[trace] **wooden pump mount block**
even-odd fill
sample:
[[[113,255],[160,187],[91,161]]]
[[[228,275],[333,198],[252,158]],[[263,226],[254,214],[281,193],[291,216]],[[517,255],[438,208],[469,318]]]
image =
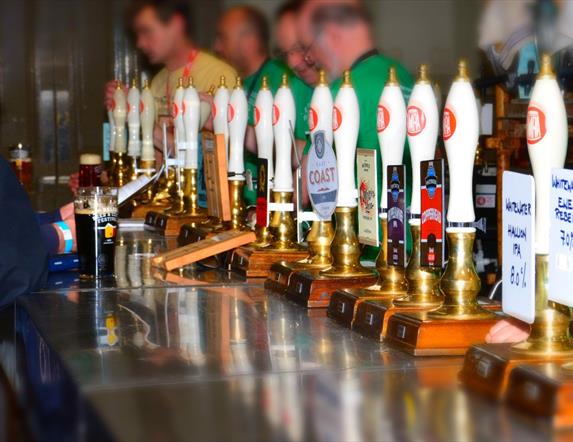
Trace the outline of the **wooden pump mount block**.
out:
[[[269,290],[282,295],[286,294],[291,275],[298,270],[300,271],[304,269],[297,267],[297,262],[280,261],[272,264],[270,268],[269,275],[264,284],[265,289]]]
[[[391,298],[387,299],[381,299],[367,300],[358,304],[352,326],[352,330],[357,332],[365,336],[381,341],[385,338],[387,333],[389,320],[394,314],[401,313],[420,312],[431,311],[430,307],[425,308],[420,306],[414,306],[410,307],[405,305],[398,306],[394,305]],[[484,309],[495,312],[501,310],[501,305],[496,301],[491,301],[487,299],[481,299],[477,301]]]
[[[341,287],[350,288],[362,288],[370,286],[376,283],[378,276],[374,273],[360,276],[338,277],[324,276],[318,271],[312,271],[307,270],[299,272],[293,273],[290,278],[288,287],[286,293],[288,298],[308,308],[315,308],[328,307],[332,293]]]
[[[327,316],[346,328],[351,328],[356,316],[358,310],[360,306],[367,301],[380,301],[382,305],[392,306],[392,300],[395,295],[391,294],[382,294],[366,289],[337,289],[331,296],[327,312]]]
[[[555,429],[568,428],[573,427],[573,372],[564,369],[561,364],[551,363],[537,365],[525,365],[514,368],[510,373],[506,395],[506,401],[510,407],[533,416],[549,419]]]
[[[510,375],[515,366],[525,364],[536,364],[561,361],[562,362],[573,359],[573,353],[565,353],[548,356],[537,354],[530,354],[523,352],[517,352],[512,349],[513,344],[484,344],[471,347],[466,354],[462,370],[460,374],[460,379],[467,388],[480,394],[490,398],[500,399],[505,395]]]
[[[485,337],[493,325],[499,321],[500,317],[495,316],[490,318],[470,319],[439,318],[435,319],[428,315],[429,312],[413,312],[409,313],[396,313],[389,319],[385,338],[386,342],[410,354],[417,356],[442,356],[463,355],[470,346],[485,342]]]
[[[189,224],[201,218],[195,215],[174,215],[153,211],[149,211],[145,218],[145,228],[159,233],[165,236],[175,236],[179,235],[181,227],[184,225]]]
[[[235,250],[231,258],[231,269],[244,276],[250,278],[268,277],[270,273],[272,264],[285,259],[289,261],[296,261],[308,257],[308,251],[304,249],[281,250],[270,248],[259,248],[248,246],[244,246]]]

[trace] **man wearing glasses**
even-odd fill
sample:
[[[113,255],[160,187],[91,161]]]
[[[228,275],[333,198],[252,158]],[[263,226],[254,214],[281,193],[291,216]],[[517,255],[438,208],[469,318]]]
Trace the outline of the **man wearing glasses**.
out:
[[[239,6],[228,9],[218,21],[215,50],[236,69],[243,78],[243,86],[247,97],[249,108],[249,125],[245,142],[245,168],[251,173],[253,177],[257,177],[257,147],[253,128],[255,123],[254,112],[255,103],[258,92],[261,87],[263,77],[267,77],[270,90],[275,94],[281,83],[282,75],[286,73],[289,77],[289,85],[295,101],[296,115],[294,134],[297,143],[304,147],[308,125],[308,108],[312,94],[312,88],[295,75],[282,61],[271,58],[269,47],[270,33],[267,19],[261,11],[251,6]],[[245,188],[245,197],[247,204],[252,205],[256,204],[256,189]]]
[[[379,145],[377,127],[377,112],[380,95],[388,78],[388,71],[391,66],[395,66],[405,101],[408,102],[414,82],[407,70],[399,63],[379,53],[373,41],[369,16],[359,0],[306,0],[298,15],[297,25],[299,38],[311,57],[315,60],[320,67],[325,69],[331,81],[331,91],[335,98],[342,82],[342,73],[350,68],[352,81],[358,100],[360,111],[360,123],[357,147],[377,150],[377,170],[382,171],[381,157],[382,153]],[[411,182],[411,170],[409,148],[405,145],[404,159],[408,175],[407,182]],[[378,173],[378,191],[381,192],[382,174]],[[373,257],[377,250],[368,250],[367,257]],[[410,201],[411,189],[408,188],[407,205]]]

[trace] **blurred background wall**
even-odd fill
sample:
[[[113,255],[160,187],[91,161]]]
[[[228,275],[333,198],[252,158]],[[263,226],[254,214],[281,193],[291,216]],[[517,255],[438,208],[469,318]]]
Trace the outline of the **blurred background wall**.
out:
[[[37,209],[49,209],[70,199],[70,195],[65,185],[65,177],[76,170],[78,157],[81,152],[101,152],[103,122],[106,117],[102,101],[103,86],[109,79],[117,78],[126,81],[139,72],[142,65],[124,29],[124,7],[128,0],[0,0],[0,152],[7,156],[8,146],[21,142],[31,145],[37,191],[32,195]],[[444,93],[455,71],[456,60],[461,56],[468,58],[475,72],[478,63],[477,24],[481,2],[477,0],[365,0],[373,18],[376,41],[383,52],[399,59],[414,73],[420,62],[430,63],[433,77],[440,82]],[[281,0],[189,0],[192,7],[195,33],[199,44],[209,48],[213,41],[217,17],[224,8],[241,3],[248,3],[260,7],[272,19]],[[54,177],[56,185],[44,177]]]

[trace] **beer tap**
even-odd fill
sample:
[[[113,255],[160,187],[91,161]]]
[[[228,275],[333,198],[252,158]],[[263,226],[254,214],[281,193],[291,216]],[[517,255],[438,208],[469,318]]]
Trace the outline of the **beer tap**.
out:
[[[388,265],[387,258],[388,217],[387,210],[388,205],[387,196],[387,166],[402,164],[406,132],[406,107],[397,77],[395,67],[390,67],[389,72],[389,77],[380,97],[378,108],[377,128],[382,160],[382,189],[380,197],[381,213],[380,217],[381,237],[380,251],[376,263],[379,274],[378,283],[367,291],[371,293],[388,294],[393,297],[405,294],[407,287],[403,267]]]
[[[152,176],[155,170],[155,155],[153,141],[153,134],[155,119],[155,105],[153,96],[146,79],[143,84],[143,88],[141,93],[139,110],[140,114],[140,120],[142,137],[141,150],[141,157],[140,166],[143,173],[148,176]],[[151,185],[146,194],[145,201],[150,202],[153,198],[153,188]]]
[[[172,205],[170,209],[166,210],[166,214],[179,215],[185,212],[181,169],[183,165],[182,163],[185,157],[186,146],[185,137],[185,130],[183,120],[183,99],[184,95],[183,78],[180,77],[178,83],[172,102],[172,113],[174,128],[174,144],[175,166],[175,180],[174,185],[170,192],[172,196]]]
[[[229,164],[228,168],[229,184],[229,193],[231,197],[231,225],[233,229],[243,229],[245,226],[245,212],[246,210],[243,198],[243,192],[245,181],[244,170],[244,145],[247,123],[248,105],[246,96],[242,86],[241,78],[237,77],[235,86],[230,97],[227,114],[228,118],[229,139],[230,143],[229,150]]]
[[[127,116],[127,102],[121,81],[118,81],[113,96],[113,110],[112,112],[116,130],[115,145],[116,157],[117,159],[113,179],[115,186],[120,187],[127,183],[129,179],[128,172],[128,167],[126,155],[126,137],[125,128]]]
[[[550,205],[551,173],[553,168],[563,168],[567,154],[568,132],[567,114],[562,95],[552,67],[550,54],[543,54],[541,68],[533,89],[527,115],[527,144],[535,181],[536,208],[535,215],[535,276],[536,284],[535,317],[529,338],[524,342],[513,346],[514,351],[535,355],[547,355],[570,354],[573,349],[569,335],[570,309],[560,304],[548,301],[549,236],[551,211]]]
[[[273,150],[274,138],[272,122],[273,118],[273,96],[268,84],[268,77],[263,75],[262,84],[257,96],[255,104],[255,134],[257,142],[258,158],[267,160],[267,175],[269,186],[272,190],[273,168]],[[260,247],[266,247],[271,243],[272,237],[268,226],[262,226],[256,225],[257,240],[254,245]],[[260,182],[259,185],[264,185]]]
[[[438,307],[442,300],[438,285],[439,285],[440,269],[420,267],[421,252],[420,248],[421,210],[420,183],[420,165],[422,161],[434,159],[439,124],[438,119],[438,109],[434,92],[428,74],[428,68],[423,63],[419,70],[419,77],[412,92],[407,109],[407,131],[411,157],[413,181],[412,186],[411,217],[409,221],[413,241],[412,252],[406,270],[406,277],[408,281],[408,292],[406,297],[393,301],[398,306]]]
[[[352,86],[350,71],[346,70],[343,75],[343,82],[334,102],[333,115],[333,124],[334,140],[337,156],[338,179],[339,187],[337,198],[337,205],[335,213],[336,223],[334,238],[331,245],[331,250],[333,257],[333,263],[331,267],[320,272],[321,275],[329,277],[358,277],[371,275],[371,271],[363,267],[360,263],[360,249],[356,233],[355,222],[358,196],[355,179],[355,169],[356,145],[359,131],[360,113],[357,97]]]
[[[320,70],[319,75],[319,81],[314,90],[311,100],[308,119],[309,123],[311,140],[314,144],[314,136],[319,131],[324,133],[325,142],[332,146],[333,140],[333,129],[332,125],[333,105],[333,98],[326,79],[326,74],[324,70]],[[329,267],[332,263],[332,256],[330,246],[334,236],[334,231],[331,220],[323,220],[319,219],[312,222],[311,228],[307,236],[309,257],[297,262],[297,266],[312,268],[324,268]]]
[[[129,137],[128,147],[129,165],[129,175],[128,177],[131,181],[137,179],[138,167],[138,159],[141,155],[140,130],[140,92],[137,86],[137,80],[134,78],[130,89],[127,96],[127,104],[128,108],[127,113],[127,118]]]
[[[466,60],[460,60],[458,67],[458,74],[452,85],[446,101],[443,117],[443,135],[449,168],[449,204],[447,214],[448,226],[446,230],[449,247],[449,258],[440,283],[440,288],[444,298],[442,307],[427,314],[430,318],[453,319],[489,319],[495,316],[478,305],[477,298],[481,283],[476,271],[472,253],[476,230],[473,224],[475,220],[472,186],[473,169],[479,134],[479,122],[478,111],[474,93],[468,76]]]
[[[274,202],[282,205],[292,203],[293,191],[293,181],[291,161],[292,149],[292,141],[290,131],[295,125],[295,102],[288,83],[288,76],[283,73],[281,85],[275,96],[273,106],[273,130],[276,150],[275,152],[276,162],[273,187],[273,194]],[[273,212],[270,224],[270,231],[274,238],[271,247],[277,249],[294,249],[296,242],[296,227],[291,211],[280,209]]]
[[[226,85],[226,80],[224,76],[221,75],[219,87],[218,87],[214,97],[214,102],[212,111],[213,115],[213,125],[214,133],[224,135],[227,157],[229,156],[229,138],[228,115],[228,106],[230,98],[229,90]]]
[[[110,169],[109,171],[110,177],[114,177],[116,165],[117,163],[117,159],[115,146],[116,142],[116,130],[114,118],[113,113],[113,109],[114,105],[113,104],[107,108],[108,124],[109,124],[110,132],[109,152],[110,156]]]
[[[200,99],[197,91],[194,86],[192,77],[190,77],[189,82],[183,96],[183,120],[186,143],[184,170],[184,201],[185,213],[189,215],[199,215],[197,187],[198,152],[198,136],[200,121]]]

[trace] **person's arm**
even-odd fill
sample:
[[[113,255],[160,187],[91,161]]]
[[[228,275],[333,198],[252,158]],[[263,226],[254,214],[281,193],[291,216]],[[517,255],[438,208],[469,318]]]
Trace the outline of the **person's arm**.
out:
[[[0,205],[1,209],[0,214],[0,306],[6,305],[14,301],[17,296],[39,289],[44,283],[47,272],[47,253],[43,243],[37,220],[26,193],[6,160],[0,155]]]

